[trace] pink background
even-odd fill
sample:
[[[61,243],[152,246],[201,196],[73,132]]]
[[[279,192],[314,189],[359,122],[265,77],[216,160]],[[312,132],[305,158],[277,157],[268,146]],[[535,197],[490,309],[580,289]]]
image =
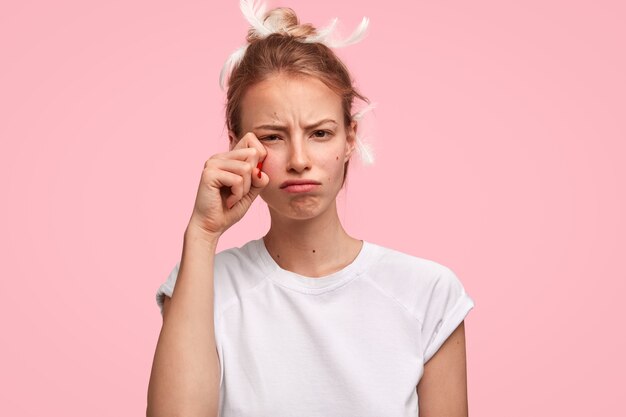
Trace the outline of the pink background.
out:
[[[346,230],[357,237],[440,262],[455,270],[477,305],[466,320],[470,414],[477,416],[544,416],[623,415],[624,340],[623,329],[626,266],[617,257],[625,255],[626,55],[626,9],[620,1],[406,1],[360,2],[272,0],[270,6],[289,5],[303,20],[322,27],[338,16],[340,33],[348,35],[364,15],[371,18],[370,34],[362,43],[337,51],[351,69],[359,89],[379,106],[362,125],[375,147],[378,162],[370,168],[354,161],[339,205]],[[3,416],[102,416],[145,415],[147,385],[161,321],[154,294],[180,256],[183,232],[189,218],[204,161],[227,146],[223,115],[224,94],[218,87],[218,73],[227,56],[243,43],[247,26],[235,0],[219,2],[220,10],[208,1],[20,1],[0,5],[0,114],[2,203],[0,221],[3,259],[2,338],[0,360]],[[248,215],[222,238],[220,250],[262,236],[269,223],[260,198]]]

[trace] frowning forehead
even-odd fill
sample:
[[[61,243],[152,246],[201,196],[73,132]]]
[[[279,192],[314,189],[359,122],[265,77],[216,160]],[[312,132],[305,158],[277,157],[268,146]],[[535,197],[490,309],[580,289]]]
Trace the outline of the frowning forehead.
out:
[[[271,123],[267,123],[254,126],[254,129],[259,130],[264,130],[287,131],[291,128],[289,127],[291,126],[280,123],[275,122]],[[326,118],[300,127],[305,130],[308,130],[327,125],[335,126],[335,128],[338,124],[334,119],[330,118]]]
[[[275,130],[283,130],[289,127],[313,128],[324,123],[338,125],[342,115],[342,105],[340,96],[330,89],[321,81],[311,77],[294,77],[277,76],[263,81],[250,87],[243,98],[241,105],[241,122],[246,129],[262,127]]]

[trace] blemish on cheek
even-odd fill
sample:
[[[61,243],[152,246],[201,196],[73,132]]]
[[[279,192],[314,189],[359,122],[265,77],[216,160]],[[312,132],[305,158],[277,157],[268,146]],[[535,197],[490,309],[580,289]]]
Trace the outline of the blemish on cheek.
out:
[[[339,156],[336,156],[336,160],[339,160]]]
[[[317,251],[314,249],[311,251],[314,253]]]
[[[275,255],[277,256],[275,257],[280,258],[280,255],[278,254]]]

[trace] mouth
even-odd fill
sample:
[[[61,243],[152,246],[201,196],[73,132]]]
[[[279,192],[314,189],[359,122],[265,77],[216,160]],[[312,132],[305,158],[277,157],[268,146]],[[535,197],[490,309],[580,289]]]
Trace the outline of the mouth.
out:
[[[289,193],[298,193],[309,192],[313,190],[317,187],[321,185],[319,182],[312,180],[290,180],[285,182],[281,184],[280,188]]]
[[[280,186],[281,190],[282,189],[294,186],[313,185],[319,185],[321,184],[317,181],[311,180],[290,180],[283,182]]]

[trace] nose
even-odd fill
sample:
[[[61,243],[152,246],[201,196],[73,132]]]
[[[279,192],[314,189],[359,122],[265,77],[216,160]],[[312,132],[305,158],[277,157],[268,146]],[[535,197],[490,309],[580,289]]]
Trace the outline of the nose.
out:
[[[307,152],[306,145],[303,140],[297,140],[291,141],[287,165],[287,170],[289,171],[302,172],[307,169],[311,169],[311,162],[309,156]]]

